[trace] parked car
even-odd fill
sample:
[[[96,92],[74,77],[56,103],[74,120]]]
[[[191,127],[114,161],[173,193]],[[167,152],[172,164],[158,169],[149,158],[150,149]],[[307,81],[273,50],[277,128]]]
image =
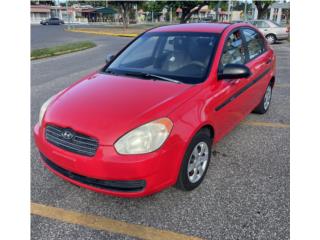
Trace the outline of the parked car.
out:
[[[252,20],[248,22],[250,23],[257,27],[263,34],[267,40],[270,44],[274,44],[276,41],[287,40],[289,37],[289,28],[287,27],[283,27],[280,25],[272,21],[268,20]]]
[[[40,24],[45,25],[57,25],[64,24],[64,21],[58,18],[48,18],[50,19],[42,20],[41,19]]]
[[[252,112],[262,114],[268,111],[275,81],[275,56],[258,29],[247,23],[232,24],[194,23],[159,27],[149,30],[135,39],[117,54],[108,56],[106,65],[100,70],[90,74],[50,98],[42,105],[39,116],[39,120],[34,129],[34,137],[43,162],[48,169],[60,177],[74,184],[102,193],[125,197],[138,197],[151,194],[173,185],[182,190],[193,190],[204,180],[212,155],[212,145],[220,140]]]

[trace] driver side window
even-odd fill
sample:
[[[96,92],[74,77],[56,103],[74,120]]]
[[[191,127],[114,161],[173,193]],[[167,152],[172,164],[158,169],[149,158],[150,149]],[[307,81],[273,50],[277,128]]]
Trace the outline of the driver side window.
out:
[[[240,30],[236,30],[228,37],[225,43],[222,56],[220,62],[220,66],[218,67],[222,68],[227,64],[244,64],[246,60],[245,54],[245,50],[243,42],[241,37],[241,33]]]

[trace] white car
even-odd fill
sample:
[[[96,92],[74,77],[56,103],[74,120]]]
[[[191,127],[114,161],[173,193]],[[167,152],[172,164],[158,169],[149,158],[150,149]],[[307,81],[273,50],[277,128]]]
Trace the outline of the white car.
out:
[[[248,22],[250,23],[259,29],[263,34],[269,43],[270,44],[272,44],[276,42],[276,41],[287,40],[289,37],[289,30],[287,27],[283,27],[280,25],[270,20],[252,20]]]

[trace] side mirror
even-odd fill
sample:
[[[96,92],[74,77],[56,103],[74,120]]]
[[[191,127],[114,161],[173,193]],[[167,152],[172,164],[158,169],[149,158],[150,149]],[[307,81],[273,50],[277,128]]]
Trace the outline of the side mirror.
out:
[[[251,74],[251,73],[250,69],[246,66],[242,64],[227,64],[222,70],[222,71],[218,73],[218,78],[219,80],[224,79],[233,79],[246,78],[250,76]]]
[[[107,64],[114,59],[115,55],[112,54],[108,54],[106,60],[106,62]]]

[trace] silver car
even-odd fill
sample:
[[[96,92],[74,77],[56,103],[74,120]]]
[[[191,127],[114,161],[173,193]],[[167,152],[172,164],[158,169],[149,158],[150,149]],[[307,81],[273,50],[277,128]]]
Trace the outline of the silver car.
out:
[[[252,20],[248,22],[250,23],[259,29],[263,34],[269,43],[270,44],[272,44],[279,40],[285,40],[289,38],[289,31],[287,27],[283,27],[280,25],[272,21],[268,20]]]

